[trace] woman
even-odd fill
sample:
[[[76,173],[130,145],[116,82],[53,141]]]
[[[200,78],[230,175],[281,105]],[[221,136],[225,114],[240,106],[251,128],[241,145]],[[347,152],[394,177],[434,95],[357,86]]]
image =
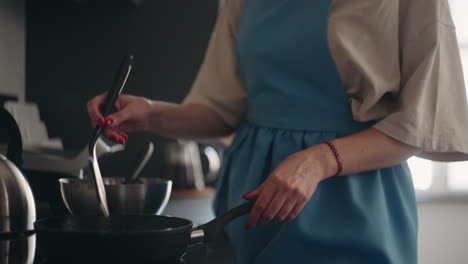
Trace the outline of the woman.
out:
[[[455,34],[447,3],[443,0],[401,0],[397,1],[371,0],[228,0],[222,10],[216,25],[201,69],[191,91],[182,105],[168,103],[122,94],[116,105],[117,111],[105,119],[98,111],[104,95],[97,96],[87,104],[92,121],[106,127],[104,135],[124,144],[129,131],[144,130],[175,138],[205,138],[225,136],[236,130],[235,140],[225,154],[218,182],[215,212],[219,214],[241,203],[243,199],[255,199],[255,205],[248,217],[235,220],[226,227],[237,264],[256,263],[417,263],[417,217],[415,197],[411,177],[405,159],[414,155],[440,160],[466,159],[468,143],[464,138],[468,129],[468,110]]]

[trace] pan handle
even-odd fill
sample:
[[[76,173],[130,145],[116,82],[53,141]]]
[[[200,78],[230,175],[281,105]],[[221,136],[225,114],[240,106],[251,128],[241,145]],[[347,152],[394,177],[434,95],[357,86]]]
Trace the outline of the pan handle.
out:
[[[199,243],[203,242],[208,243],[216,240],[216,238],[223,234],[224,230],[224,226],[233,220],[241,216],[245,215],[249,213],[253,207],[255,201],[250,201],[252,202],[245,203],[230,210],[220,216],[205,224],[199,226],[194,229],[191,234],[191,243]]]

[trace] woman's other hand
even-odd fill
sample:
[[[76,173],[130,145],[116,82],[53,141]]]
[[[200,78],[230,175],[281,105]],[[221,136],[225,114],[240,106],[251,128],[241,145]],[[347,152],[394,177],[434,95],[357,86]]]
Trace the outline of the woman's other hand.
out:
[[[107,93],[103,93],[90,100],[87,104],[87,109],[93,126],[99,125],[103,127],[103,135],[109,139],[110,139],[123,145],[128,138],[127,132],[146,130],[149,125],[152,108],[152,101],[143,97],[134,96],[125,94],[120,95],[117,99],[114,108],[113,113],[106,117],[102,116],[100,111],[101,107],[104,102]]]
[[[267,223],[273,220],[292,220],[298,215],[312,196],[319,182],[338,173],[338,163],[332,150],[325,144],[320,144],[293,154],[284,160],[271,174],[260,187],[252,192],[246,194],[242,197],[249,200],[257,199],[247,221],[246,229],[250,229],[257,224]],[[420,149],[403,143],[387,136],[373,127],[364,131],[345,137],[336,139],[332,141],[339,153],[341,164],[340,175],[349,175],[366,171],[394,166],[414,155],[420,154]]]
[[[302,210],[313,194],[320,181],[327,178],[337,170],[337,165],[333,154],[326,145],[323,144],[295,153],[286,158],[269,176],[260,187],[253,191],[243,195],[244,199],[251,200],[256,199],[255,205],[248,217],[245,228],[248,230],[259,224],[266,224],[273,220],[284,221],[288,221],[294,219]]]

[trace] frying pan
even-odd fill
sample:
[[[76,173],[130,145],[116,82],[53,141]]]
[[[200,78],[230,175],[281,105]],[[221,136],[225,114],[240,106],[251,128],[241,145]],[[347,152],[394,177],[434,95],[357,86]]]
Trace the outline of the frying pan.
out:
[[[217,238],[222,235],[224,226],[232,220],[251,211],[254,202],[250,202],[241,205],[230,210],[223,215],[194,229],[192,221],[186,219],[174,217],[150,215],[111,215],[109,219],[102,216],[59,216],[39,220],[34,224],[37,235],[39,254],[54,263],[105,263],[177,263],[191,243],[205,243],[216,242]]]

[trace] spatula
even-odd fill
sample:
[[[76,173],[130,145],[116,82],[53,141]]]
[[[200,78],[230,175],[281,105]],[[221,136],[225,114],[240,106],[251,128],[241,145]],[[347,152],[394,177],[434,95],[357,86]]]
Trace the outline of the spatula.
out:
[[[89,165],[91,169],[92,178],[94,179],[99,204],[103,214],[107,219],[109,216],[109,210],[107,204],[107,200],[104,185],[96,156],[96,143],[98,139],[101,134],[102,130],[101,126],[97,125],[94,130],[91,139],[89,143]],[[101,110],[104,117],[107,117],[111,112],[116,100],[125,86],[128,77],[131,71],[133,63],[133,55],[127,55],[122,62],[120,66],[119,70],[107,95]]]

